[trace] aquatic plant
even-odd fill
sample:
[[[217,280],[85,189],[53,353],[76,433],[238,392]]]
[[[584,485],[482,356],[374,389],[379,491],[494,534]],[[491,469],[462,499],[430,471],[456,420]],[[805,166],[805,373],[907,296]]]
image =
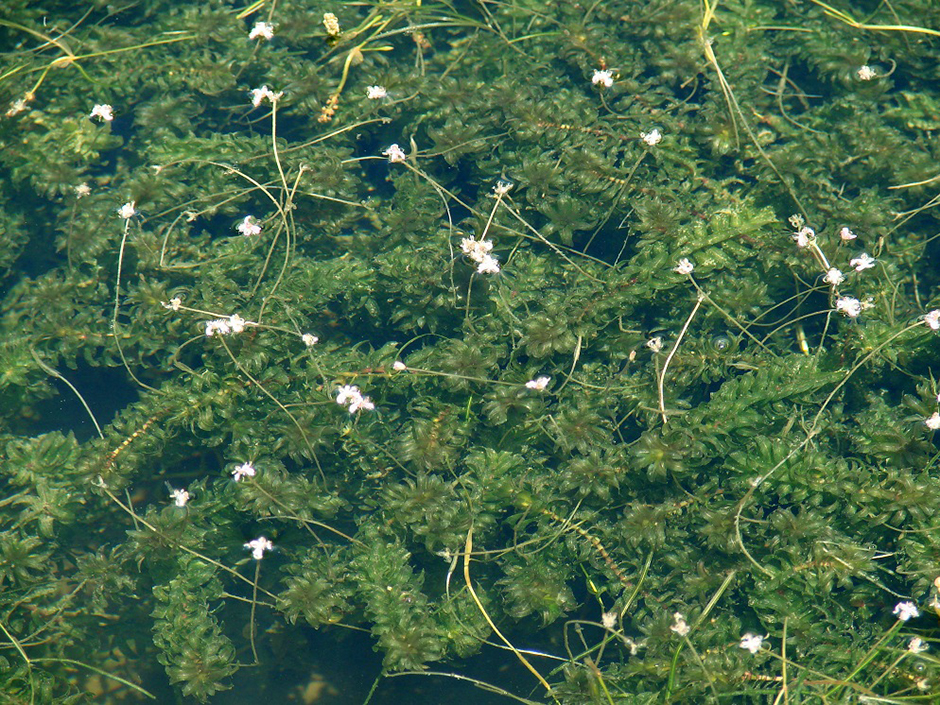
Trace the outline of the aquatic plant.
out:
[[[391,683],[423,673],[474,683],[495,699],[558,703],[935,701],[940,562],[937,550],[940,284],[936,271],[937,10],[925,2],[837,4],[759,0],[454,3],[436,0],[347,3],[94,3],[80,16],[72,3],[13,1],[0,21],[0,171],[2,497],[0,510],[0,691],[11,704],[184,697],[206,702],[228,688],[271,694],[273,677],[296,667],[311,629],[334,641],[366,631],[380,659],[364,665],[374,702]],[[518,668],[511,680],[484,682],[461,672],[472,657]]]

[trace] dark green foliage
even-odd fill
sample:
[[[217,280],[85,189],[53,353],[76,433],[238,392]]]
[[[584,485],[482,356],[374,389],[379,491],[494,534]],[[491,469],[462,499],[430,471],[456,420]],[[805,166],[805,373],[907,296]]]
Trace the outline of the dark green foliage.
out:
[[[214,575],[214,568],[188,557],[181,560],[178,574],[165,585],[154,587],[154,594],[157,604],[154,613],[154,641],[161,650],[160,662],[166,667],[171,683],[182,683],[182,692],[204,702],[213,694],[228,687],[222,682],[238,668],[234,665],[235,650],[230,640],[223,635],[217,621],[211,614],[210,603],[221,599],[221,585]]]
[[[373,624],[372,631],[384,656],[383,665],[391,670],[421,669],[428,662],[443,656],[441,634],[428,613],[428,599],[422,590],[423,577],[414,571],[409,562],[411,557],[398,540],[386,538],[373,526],[363,526],[359,534],[365,542],[358,550],[352,566],[361,577],[357,586],[357,591]]]
[[[295,622],[300,616],[311,626],[316,627],[339,622],[349,610],[349,601],[352,596],[352,586],[347,583],[345,565],[349,559],[348,552],[326,553],[318,551],[304,559],[302,563],[294,564],[288,569],[291,575],[285,580],[286,588],[279,596],[279,606],[290,621]]]
[[[432,552],[448,547],[457,547],[471,526],[465,504],[457,493],[456,483],[443,481],[438,475],[421,475],[415,480],[405,480],[402,484],[387,488],[381,503],[397,525],[408,527],[418,536],[425,537],[427,549]]]
[[[503,565],[505,576],[500,582],[504,589],[508,603],[507,610],[513,617],[520,619],[534,612],[540,616],[543,624],[551,623],[576,606],[576,602],[567,583],[571,576],[568,568],[555,563],[542,559],[535,561],[524,561]]]
[[[550,695],[513,675],[511,694],[561,703],[835,702],[938,698],[935,657],[905,651],[915,635],[935,646],[940,599],[938,341],[925,314],[940,303],[937,264],[938,9],[923,0],[857,4],[760,0],[556,2],[263,3],[247,14],[220,0],[113,5],[11,1],[0,21],[0,428],[0,694],[13,703],[92,702],[75,671],[89,667],[129,698],[133,685],[206,702],[222,689],[281,678],[270,646],[299,643],[310,626],[331,640],[353,628],[371,636],[379,658],[359,680],[410,670],[464,671],[464,659],[480,653],[495,682],[518,655],[492,648],[501,634],[526,653],[553,688]],[[485,238],[501,272],[480,271],[475,246]],[[909,598],[922,615],[902,625],[891,608]],[[247,320],[241,332],[206,334],[208,322]],[[246,38],[259,19],[275,23],[273,41]],[[264,85],[284,95],[252,106],[250,91]],[[257,561],[246,544],[261,536],[275,545]],[[756,655],[738,646],[747,633],[766,638]],[[102,102],[114,105],[113,123],[88,116]],[[798,247],[793,234],[812,226],[815,246]],[[382,156],[394,142],[408,155],[403,165]],[[342,32],[329,37],[322,20],[336,12]],[[843,315],[847,296],[858,301],[860,316]],[[864,251],[876,260],[870,269],[851,264]],[[691,277],[675,270],[683,257],[695,264]],[[125,221],[117,210],[132,201],[137,213]],[[242,235],[246,215],[262,231]],[[591,81],[608,68],[612,86]]]

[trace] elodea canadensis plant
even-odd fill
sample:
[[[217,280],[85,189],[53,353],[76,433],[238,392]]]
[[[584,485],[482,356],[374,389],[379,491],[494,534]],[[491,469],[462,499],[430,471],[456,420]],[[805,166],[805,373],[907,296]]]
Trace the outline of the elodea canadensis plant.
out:
[[[310,672],[335,655],[322,685],[339,702],[407,702],[407,683],[436,702],[464,701],[572,704],[937,702],[940,598],[940,320],[937,51],[940,13],[930,2],[847,3],[708,0],[477,3],[440,0],[87,3],[10,1],[0,22],[0,268],[0,691],[3,703],[236,702],[232,698],[311,701]]]

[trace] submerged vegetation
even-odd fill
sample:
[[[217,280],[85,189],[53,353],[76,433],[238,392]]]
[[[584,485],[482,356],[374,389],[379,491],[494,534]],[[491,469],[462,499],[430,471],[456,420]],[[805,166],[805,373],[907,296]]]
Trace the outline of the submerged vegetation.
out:
[[[362,667],[376,700],[388,685],[425,672],[476,683],[494,703],[935,702],[940,695],[940,381],[940,277],[938,269],[940,9],[924,1],[720,0],[277,2],[87,2],[8,0],[0,25],[0,262],[3,290],[0,330],[0,701],[12,703],[132,702],[157,697],[209,702],[234,686],[263,693],[303,651],[312,627],[335,644],[366,631],[380,659]],[[514,669],[511,682],[486,682],[461,670],[480,655]]]

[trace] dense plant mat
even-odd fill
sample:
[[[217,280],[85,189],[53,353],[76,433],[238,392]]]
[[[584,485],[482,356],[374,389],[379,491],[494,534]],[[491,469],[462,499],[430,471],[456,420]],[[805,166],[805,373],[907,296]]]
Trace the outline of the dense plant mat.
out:
[[[930,2],[776,0],[273,2],[5,2],[0,24],[0,468],[0,703],[191,701],[448,702],[459,685],[467,702],[624,703],[938,702],[940,537],[938,248],[940,189],[940,6]],[[358,687],[311,681],[310,669],[351,642],[360,646],[335,672],[356,671]],[[409,681],[422,695],[391,697]]]

